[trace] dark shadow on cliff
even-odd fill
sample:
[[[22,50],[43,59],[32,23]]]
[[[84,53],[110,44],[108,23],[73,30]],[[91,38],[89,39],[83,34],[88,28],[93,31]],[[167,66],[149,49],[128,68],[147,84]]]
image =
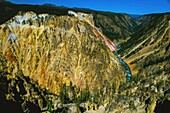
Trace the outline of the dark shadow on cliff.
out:
[[[170,113],[170,101],[166,100],[165,101],[158,103],[157,104],[155,109],[155,113]]]

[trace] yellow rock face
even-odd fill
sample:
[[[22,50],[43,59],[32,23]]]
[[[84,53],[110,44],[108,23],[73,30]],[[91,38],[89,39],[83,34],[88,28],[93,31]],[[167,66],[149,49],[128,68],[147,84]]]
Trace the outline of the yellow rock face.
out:
[[[24,14],[20,15],[25,21],[19,24],[15,24],[16,17],[14,17],[14,20],[9,20],[6,25],[4,24],[0,26],[0,51],[6,56],[9,66],[9,71],[15,73],[16,69],[21,70],[25,76],[28,76],[32,79],[38,82],[38,84],[54,93],[58,94],[60,91],[60,85],[63,84],[70,85],[70,81],[74,85],[82,89],[88,84],[91,91],[99,89],[102,84],[104,85],[104,81],[108,81],[112,84],[116,86],[117,91],[120,83],[121,82],[125,81],[125,74],[120,65],[115,62],[115,61],[119,62],[102,40],[97,37],[93,32],[93,28],[89,24],[78,19],[74,17],[66,16],[58,16],[45,15],[45,19],[40,18],[40,17],[32,12],[29,12]],[[8,37],[10,32],[11,31],[17,38],[16,40],[12,40]],[[15,66],[15,70],[10,68],[11,66]],[[29,16],[33,14],[35,16]],[[11,26],[11,28],[8,27]]]

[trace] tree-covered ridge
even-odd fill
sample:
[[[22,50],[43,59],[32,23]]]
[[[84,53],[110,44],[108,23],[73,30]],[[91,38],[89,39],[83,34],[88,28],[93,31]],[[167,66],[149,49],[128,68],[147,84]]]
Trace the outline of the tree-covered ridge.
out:
[[[68,11],[71,10],[75,11],[76,12],[83,12],[89,14],[93,14],[94,20],[95,25],[101,29],[106,36],[112,40],[117,39],[125,39],[133,34],[135,29],[134,29],[137,25],[137,24],[133,18],[126,14],[117,13],[107,12],[97,11],[89,9],[73,8],[62,7],[56,6],[52,6],[47,4],[43,5],[29,5],[15,4],[8,2],[2,2],[0,5],[1,9],[0,10],[1,16],[0,14],[1,21],[0,19],[0,24],[4,23],[15,15],[20,11],[26,12],[28,11],[32,11],[38,14],[45,13],[51,14],[59,16],[64,15],[68,15]]]

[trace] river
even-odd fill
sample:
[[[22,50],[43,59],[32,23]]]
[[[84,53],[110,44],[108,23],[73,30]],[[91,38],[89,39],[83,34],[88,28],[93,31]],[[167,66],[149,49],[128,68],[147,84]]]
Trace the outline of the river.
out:
[[[131,77],[132,76],[131,71],[127,63],[123,61],[123,60],[119,55],[118,57],[117,51],[114,51],[113,53],[118,59],[121,64],[125,69],[126,75],[126,81],[130,81]],[[120,50],[119,48],[118,50]]]

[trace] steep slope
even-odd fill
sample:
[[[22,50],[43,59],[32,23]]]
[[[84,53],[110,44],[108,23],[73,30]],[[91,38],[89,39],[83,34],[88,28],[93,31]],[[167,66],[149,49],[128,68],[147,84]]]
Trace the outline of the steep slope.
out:
[[[153,36],[160,38],[158,37],[162,34],[158,33],[162,30],[163,31],[168,26],[169,16],[170,13],[164,13],[160,14],[153,14],[141,16],[137,21],[140,22],[140,25],[133,36],[132,37],[127,43],[123,44],[122,45],[122,51],[123,49],[122,53],[128,54],[126,53],[130,51],[129,50],[133,48],[145,39],[147,38],[151,38],[149,37]],[[154,41],[158,40],[156,39],[158,38],[154,38],[153,42]]]
[[[34,13],[26,13],[24,14],[20,14],[16,16],[11,20],[7,22],[7,27],[5,24],[1,26],[2,47],[1,51],[5,54],[11,51],[12,53],[15,52],[15,56],[19,64],[20,70],[21,68],[25,76],[29,76],[36,81],[37,79],[39,82],[39,84],[56,88],[52,90],[57,92],[56,86],[50,84],[56,80],[65,77],[70,80],[75,82],[73,84],[79,84],[74,81],[81,79],[84,84],[85,81],[89,83],[93,82],[94,84],[96,79],[101,78],[96,76],[103,76],[107,78],[113,78],[113,73],[117,73],[115,69],[119,69],[119,65],[113,62],[112,59],[117,60],[100,38],[96,37],[92,30],[91,26],[85,22],[80,22],[77,18],[66,16],[56,17],[58,16],[40,15],[38,16]],[[12,50],[8,50],[10,40],[14,40],[10,38],[10,32],[13,32],[17,37],[16,41],[16,45],[12,48]],[[106,73],[103,73],[102,70],[105,70]],[[93,71],[88,70],[93,68]],[[87,75],[91,76],[88,79]],[[92,77],[94,79],[89,79]],[[57,72],[54,70],[58,70]]]
[[[15,4],[8,2],[1,2],[0,5],[1,9],[0,10],[1,16],[0,14],[1,21],[0,19],[0,24],[4,23],[18,13],[18,11],[25,11],[23,12],[29,11],[33,11],[38,14],[43,13],[45,13],[57,15],[67,15],[68,10],[72,10],[76,12],[81,12],[93,15],[94,19],[95,26],[101,29],[102,30],[104,35],[105,35],[112,40],[117,39],[121,41],[121,42],[125,40],[131,36],[136,30],[134,29],[136,28],[138,24],[136,23],[135,19],[130,16],[126,14],[120,13],[104,12],[100,11],[96,11],[89,9],[71,8],[63,7],[59,7],[51,5],[23,5]]]
[[[92,96],[98,99],[99,105],[110,98],[110,95],[114,93],[119,91],[119,85],[124,82],[126,79],[124,70],[117,59],[99,36],[100,34],[87,22],[71,16],[59,16],[44,14],[38,14],[31,12],[24,13],[20,11],[17,15],[4,24],[0,25],[0,51],[5,61],[6,71],[7,75],[2,73],[2,76],[9,76],[8,78],[12,80],[18,76],[19,70],[25,76],[36,82],[42,88],[44,88],[50,92],[54,95],[60,96],[61,101],[63,104],[76,102],[80,104],[88,100]],[[4,72],[3,65],[1,65],[1,71]],[[115,88],[109,91],[109,95],[107,90],[111,88]],[[58,101],[54,99],[53,102]],[[106,83],[110,84],[105,86]]]
[[[116,39],[120,41],[121,42],[125,40],[131,36],[136,31],[136,27],[138,27],[138,23],[137,22],[134,18],[127,14],[121,13],[106,12],[102,11],[96,11],[88,9],[74,8],[76,9],[70,9],[76,12],[84,12],[88,14],[93,14],[94,18],[94,22],[96,26],[97,27],[101,29],[106,36],[112,40]]]
[[[0,85],[1,90],[0,95],[0,112],[8,112],[9,105],[17,108],[11,111],[26,112],[28,113],[35,109],[39,112],[77,112],[89,112],[93,113],[98,112],[106,112],[113,113],[117,112],[130,113],[146,112],[150,113],[154,112],[158,113],[163,110],[160,107],[161,103],[165,104],[169,104],[170,98],[170,90],[169,81],[170,77],[169,54],[170,43],[169,34],[169,13],[163,14],[153,14],[140,17],[137,21],[140,25],[135,30],[136,23],[127,16],[123,14],[100,12],[84,9],[73,9],[78,14],[83,16],[79,17],[68,15],[68,9],[64,7],[64,13],[63,9],[59,10],[55,7],[32,5],[17,5],[9,3],[5,4],[0,4],[0,11],[3,12],[1,16],[4,24],[0,25]],[[126,78],[125,69],[119,64],[119,59],[114,56],[111,50],[115,50],[114,45],[105,35],[112,37],[112,33],[116,36],[125,37],[132,35],[121,47],[121,53],[125,61],[129,64],[133,74],[130,82],[125,82]],[[20,10],[25,11],[32,10],[37,13],[29,12],[17,12]],[[50,14],[38,14],[46,12]],[[126,34],[120,34],[123,30]],[[168,106],[166,111],[170,111]],[[79,12],[88,12],[86,14]],[[110,32],[111,36],[106,34]],[[116,33],[110,31],[116,31]]]
[[[170,24],[169,20],[170,18],[170,14],[166,13],[165,14],[161,14],[149,15],[144,16],[145,19],[142,20],[144,21],[140,26],[140,27],[139,31],[135,34],[133,36],[127,43],[123,44],[122,49],[125,55],[124,56],[128,62],[134,64],[132,63],[137,64],[137,67],[141,68],[145,65],[149,65],[147,64],[152,60],[158,63],[161,62],[164,62],[162,60],[160,61],[160,59],[165,59],[166,62],[168,59],[169,54],[168,50],[169,52],[170,37],[169,32],[170,34]],[[150,60],[150,61],[146,61],[146,59]],[[141,66],[142,64],[143,66]],[[154,58],[156,59],[153,59]]]
[[[112,40],[116,39],[120,41],[121,42],[129,37],[133,34],[134,34],[135,30],[136,26],[137,28],[137,24],[136,22],[133,18],[126,14],[111,13],[107,12],[109,13],[104,13],[100,12],[100,13],[97,12],[94,17],[95,23],[97,27],[101,28],[104,34]]]
[[[120,52],[124,59],[124,61],[128,63],[131,69],[133,75],[132,78],[134,82],[133,81],[129,87],[130,89],[137,90],[135,95],[139,97],[141,102],[145,103],[146,108],[145,109],[146,112],[155,112],[157,113],[161,111],[161,108],[158,110],[159,105],[165,101],[165,103],[168,102],[166,106],[164,110],[168,112],[170,111],[169,107],[167,107],[167,105],[169,106],[170,104],[170,86],[169,82],[170,78],[170,63],[169,65],[170,59],[170,13],[165,13],[163,14],[154,14],[146,15],[142,17],[140,17],[138,21],[142,22],[141,23],[138,31],[133,35],[131,39],[126,42],[122,44]],[[133,95],[133,93],[129,93],[129,97]],[[127,91],[126,89],[125,92]],[[143,104],[138,104],[141,105]]]
[[[1,12],[0,16],[1,20],[0,19],[0,24],[3,24],[4,23],[13,17],[20,11],[26,12],[28,11],[32,11],[38,14],[45,13],[56,15],[67,15],[68,9],[69,8],[63,7],[54,7],[47,5],[36,5],[16,4],[6,1],[7,2],[0,2],[0,14]]]
[[[45,89],[41,89],[36,82],[32,80],[28,77],[24,76],[23,75],[22,71],[19,70],[16,74],[15,72],[15,76],[12,76],[12,73],[8,73],[7,70],[10,67],[6,67],[7,65],[4,57],[2,53],[0,53],[0,63],[2,63],[0,66],[0,68],[4,68],[0,70],[0,90],[1,88],[0,97],[0,112],[3,113],[11,113],[15,112],[19,113],[34,112],[40,113],[42,109],[43,110],[48,110],[49,97],[48,94],[49,92]]]

